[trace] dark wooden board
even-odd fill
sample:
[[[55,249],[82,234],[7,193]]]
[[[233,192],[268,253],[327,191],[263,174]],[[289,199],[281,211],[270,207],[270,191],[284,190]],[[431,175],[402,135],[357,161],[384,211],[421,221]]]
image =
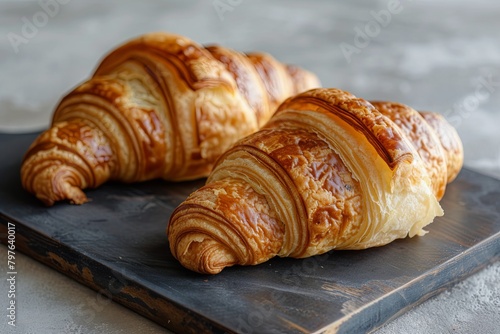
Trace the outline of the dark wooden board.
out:
[[[446,214],[430,225],[426,236],[396,241],[387,246],[360,251],[334,251],[324,255],[302,260],[277,258],[259,266],[230,268],[213,277],[192,273],[180,266],[170,254],[165,232],[170,212],[190,193],[204,181],[177,183],[154,181],[137,184],[107,184],[98,189],[87,192],[92,201],[80,207],[63,203],[47,209],[20,187],[19,172],[21,158],[35,135],[0,135],[0,230],[2,243],[6,242],[7,221],[16,224],[16,248],[65,274],[145,316],[174,331],[185,333],[219,332],[270,333],[333,332],[345,333],[369,331],[498,259],[500,255],[500,181],[465,169],[449,187],[442,204]]]

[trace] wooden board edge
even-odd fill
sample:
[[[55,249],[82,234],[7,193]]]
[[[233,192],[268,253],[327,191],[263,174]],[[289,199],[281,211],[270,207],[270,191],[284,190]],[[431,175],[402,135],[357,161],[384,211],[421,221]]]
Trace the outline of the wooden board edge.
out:
[[[15,243],[15,250],[20,252],[88,287],[95,291],[97,300],[102,299],[110,299],[176,333],[233,333],[233,331],[202,316],[172,301],[168,301],[155,293],[149,291],[141,285],[127,278],[125,273],[116,271],[84,255],[80,254],[63,244],[58,244],[46,236],[41,235],[30,228],[8,217],[0,212],[0,243],[7,246],[7,226],[9,222],[14,224],[16,232]],[[82,310],[83,315],[87,315],[90,321],[93,317],[92,310]],[[88,268],[97,268],[92,271]]]
[[[316,334],[328,334],[369,333],[376,330],[432,297],[441,293],[500,259],[500,232],[487,238],[465,251],[419,276],[385,296],[365,305],[355,312],[314,333]],[[438,272],[446,272],[447,274],[436,280]],[[360,317],[366,321],[359,321]]]

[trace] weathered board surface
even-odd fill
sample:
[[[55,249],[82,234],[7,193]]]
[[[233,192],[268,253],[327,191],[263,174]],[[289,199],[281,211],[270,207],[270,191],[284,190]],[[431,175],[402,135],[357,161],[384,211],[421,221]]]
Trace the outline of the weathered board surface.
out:
[[[442,204],[446,214],[428,227],[429,233],[423,237],[399,240],[387,246],[361,251],[336,251],[320,256],[302,260],[288,259],[275,259],[259,266],[230,268],[215,276],[199,275],[186,270],[178,264],[169,252],[165,231],[168,219],[172,211],[186,196],[203,182],[170,183],[158,181],[135,184],[109,184],[87,192],[92,201],[80,207],[63,203],[47,209],[20,187],[19,172],[21,158],[35,135],[0,135],[0,234],[5,244],[7,222],[15,224],[17,249],[176,332],[189,333],[216,332],[271,333],[334,332],[347,333],[369,331],[499,258],[500,254],[500,181],[479,174],[465,169],[448,189]]]

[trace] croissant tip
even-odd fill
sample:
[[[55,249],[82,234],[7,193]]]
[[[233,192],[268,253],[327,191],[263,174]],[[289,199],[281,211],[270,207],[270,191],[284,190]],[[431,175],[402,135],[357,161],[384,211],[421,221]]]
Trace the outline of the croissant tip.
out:
[[[237,263],[237,260],[232,252],[226,247],[212,239],[207,239],[200,241],[191,241],[183,252],[177,252],[181,255],[176,256],[181,264],[188,269],[203,274],[207,274],[214,275],[220,273],[225,268],[233,265]],[[176,250],[180,250],[181,246]]]
[[[70,205],[81,205],[91,201],[92,200],[88,199],[85,195],[78,195],[67,199]],[[47,207],[51,207],[55,205],[56,201],[54,199],[40,195],[39,196],[35,196]]]
[[[90,200],[86,197],[82,198],[78,198],[72,199],[69,200],[70,204],[76,205],[80,205],[84,204],[88,202],[90,202]]]

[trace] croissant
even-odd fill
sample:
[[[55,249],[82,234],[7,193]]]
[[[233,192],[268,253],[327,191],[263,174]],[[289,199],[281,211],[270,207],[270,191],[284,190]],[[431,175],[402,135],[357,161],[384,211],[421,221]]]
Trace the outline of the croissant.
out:
[[[212,168],[216,158],[237,140],[257,130],[268,121],[280,103],[290,96],[314,87],[319,87],[319,81],[314,74],[292,65],[284,65],[268,54],[262,53],[245,54],[216,45],[203,47],[185,37],[164,33],[150,33],[134,39],[115,49],[103,59],[91,79],[77,87],[61,100],[53,115],[51,128],[41,134],[30,147],[24,157],[21,172],[22,186],[49,206],[60,200],[67,200],[80,205],[88,200],[82,189],[98,186],[109,180],[135,182],[159,178],[176,181],[206,177]]]
[[[425,234],[424,227],[443,213],[438,201],[443,196],[446,184],[454,179],[462,167],[463,151],[461,142],[454,128],[438,114],[426,112],[421,114],[408,106],[390,102],[368,102],[347,92],[336,89],[313,89],[290,98],[282,104],[266,126],[257,132],[240,140],[219,158],[205,185],[190,195],[173,213],[167,227],[168,238],[172,254],[186,268],[200,273],[215,274],[232,265],[256,265],[276,256],[285,257],[304,258],[324,253],[334,249],[361,249],[384,245],[398,238]]]

